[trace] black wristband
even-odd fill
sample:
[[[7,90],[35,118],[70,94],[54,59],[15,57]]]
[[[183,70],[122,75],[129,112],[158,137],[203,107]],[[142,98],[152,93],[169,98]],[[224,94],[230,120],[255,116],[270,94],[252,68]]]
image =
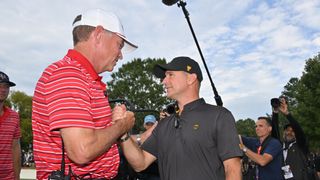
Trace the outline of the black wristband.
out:
[[[130,137],[130,134],[128,133],[127,132],[125,137],[121,137],[119,140],[120,143],[127,141]]]

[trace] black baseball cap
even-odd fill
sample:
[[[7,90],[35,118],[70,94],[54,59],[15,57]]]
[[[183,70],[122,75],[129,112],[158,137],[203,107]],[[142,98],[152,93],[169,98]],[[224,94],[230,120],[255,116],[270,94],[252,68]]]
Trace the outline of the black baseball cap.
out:
[[[164,64],[158,64],[154,66],[153,71],[154,75],[159,78],[164,79],[165,77],[165,72],[169,70],[172,71],[184,71],[191,74],[194,73],[197,75],[197,79],[198,79],[200,83],[203,79],[201,70],[199,64],[194,60],[188,57],[181,56],[173,59],[170,63]]]
[[[16,84],[10,81],[9,78],[4,72],[0,71],[0,83],[6,83],[11,87],[16,85]]]

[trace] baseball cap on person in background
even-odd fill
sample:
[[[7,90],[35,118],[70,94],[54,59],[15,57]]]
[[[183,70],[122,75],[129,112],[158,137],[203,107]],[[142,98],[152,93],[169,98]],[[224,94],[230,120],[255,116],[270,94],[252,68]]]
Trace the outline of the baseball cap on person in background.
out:
[[[153,125],[156,121],[156,119],[154,115],[147,115],[146,117],[145,115],[144,121],[144,125],[148,123],[153,123]]]
[[[5,83],[9,85],[11,87],[16,85],[16,84],[10,81],[9,78],[4,72],[0,71],[0,83]]]
[[[197,79],[198,79],[200,83],[203,79],[202,74],[199,64],[194,60],[188,57],[181,56],[173,59],[170,63],[164,64],[158,64],[154,66],[153,72],[156,77],[163,79],[165,78],[165,73],[167,70],[174,71],[184,71],[191,74],[194,73],[197,75]]]
[[[136,49],[138,46],[129,41],[126,37],[124,33],[124,30],[119,18],[118,19],[117,15],[112,12],[107,12],[101,9],[92,9],[82,13],[76,17],[73,23],[73,29],[78,26],[85,25],[96,27],[100,24],[104,29],[114,33],[118,36],[124,40],[124,46],[121,51],[123,53],[127,53],[132,51]]]

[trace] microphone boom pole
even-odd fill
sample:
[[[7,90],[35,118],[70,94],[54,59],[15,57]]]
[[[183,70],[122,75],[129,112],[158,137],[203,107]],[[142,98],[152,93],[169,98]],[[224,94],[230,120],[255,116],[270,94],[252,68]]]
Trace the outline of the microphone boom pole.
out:
[[[178,7],[181,7],[187,21],[192,34],[198,50],[202,60],[207,73],[213,90],[215,96],[214,97],[215,100],[217,105],[219,106],[223,106],[223,103],[221,98],[217,91],[213,82],[209,71],[207,66],[203,55],[199,44],[198,42],[192,26],[190,21],[189,14],[185,6],[186,6],[186,2],[179,0],[178,5]]]

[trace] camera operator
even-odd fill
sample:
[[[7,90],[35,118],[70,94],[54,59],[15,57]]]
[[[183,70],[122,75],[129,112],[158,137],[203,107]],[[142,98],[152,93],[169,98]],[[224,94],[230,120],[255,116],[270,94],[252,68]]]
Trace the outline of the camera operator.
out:
[[[309,153],[309,150],[305,134],[299,123],[295,120],[289,111],[286,99],[284,97],[280,97],[277,102],[276,98],[272,99],[271,102],[273,110],[272,121],[274,122],[278,122],[278,116],[279,112],[285,116],[289,123],[284,126],[283,139],[283,154],[284,160],[282,169],[284,175],[284,179],[297,180],[311,180],[315,179],[315,173],[308,173],[308,162],[307,157]]]

